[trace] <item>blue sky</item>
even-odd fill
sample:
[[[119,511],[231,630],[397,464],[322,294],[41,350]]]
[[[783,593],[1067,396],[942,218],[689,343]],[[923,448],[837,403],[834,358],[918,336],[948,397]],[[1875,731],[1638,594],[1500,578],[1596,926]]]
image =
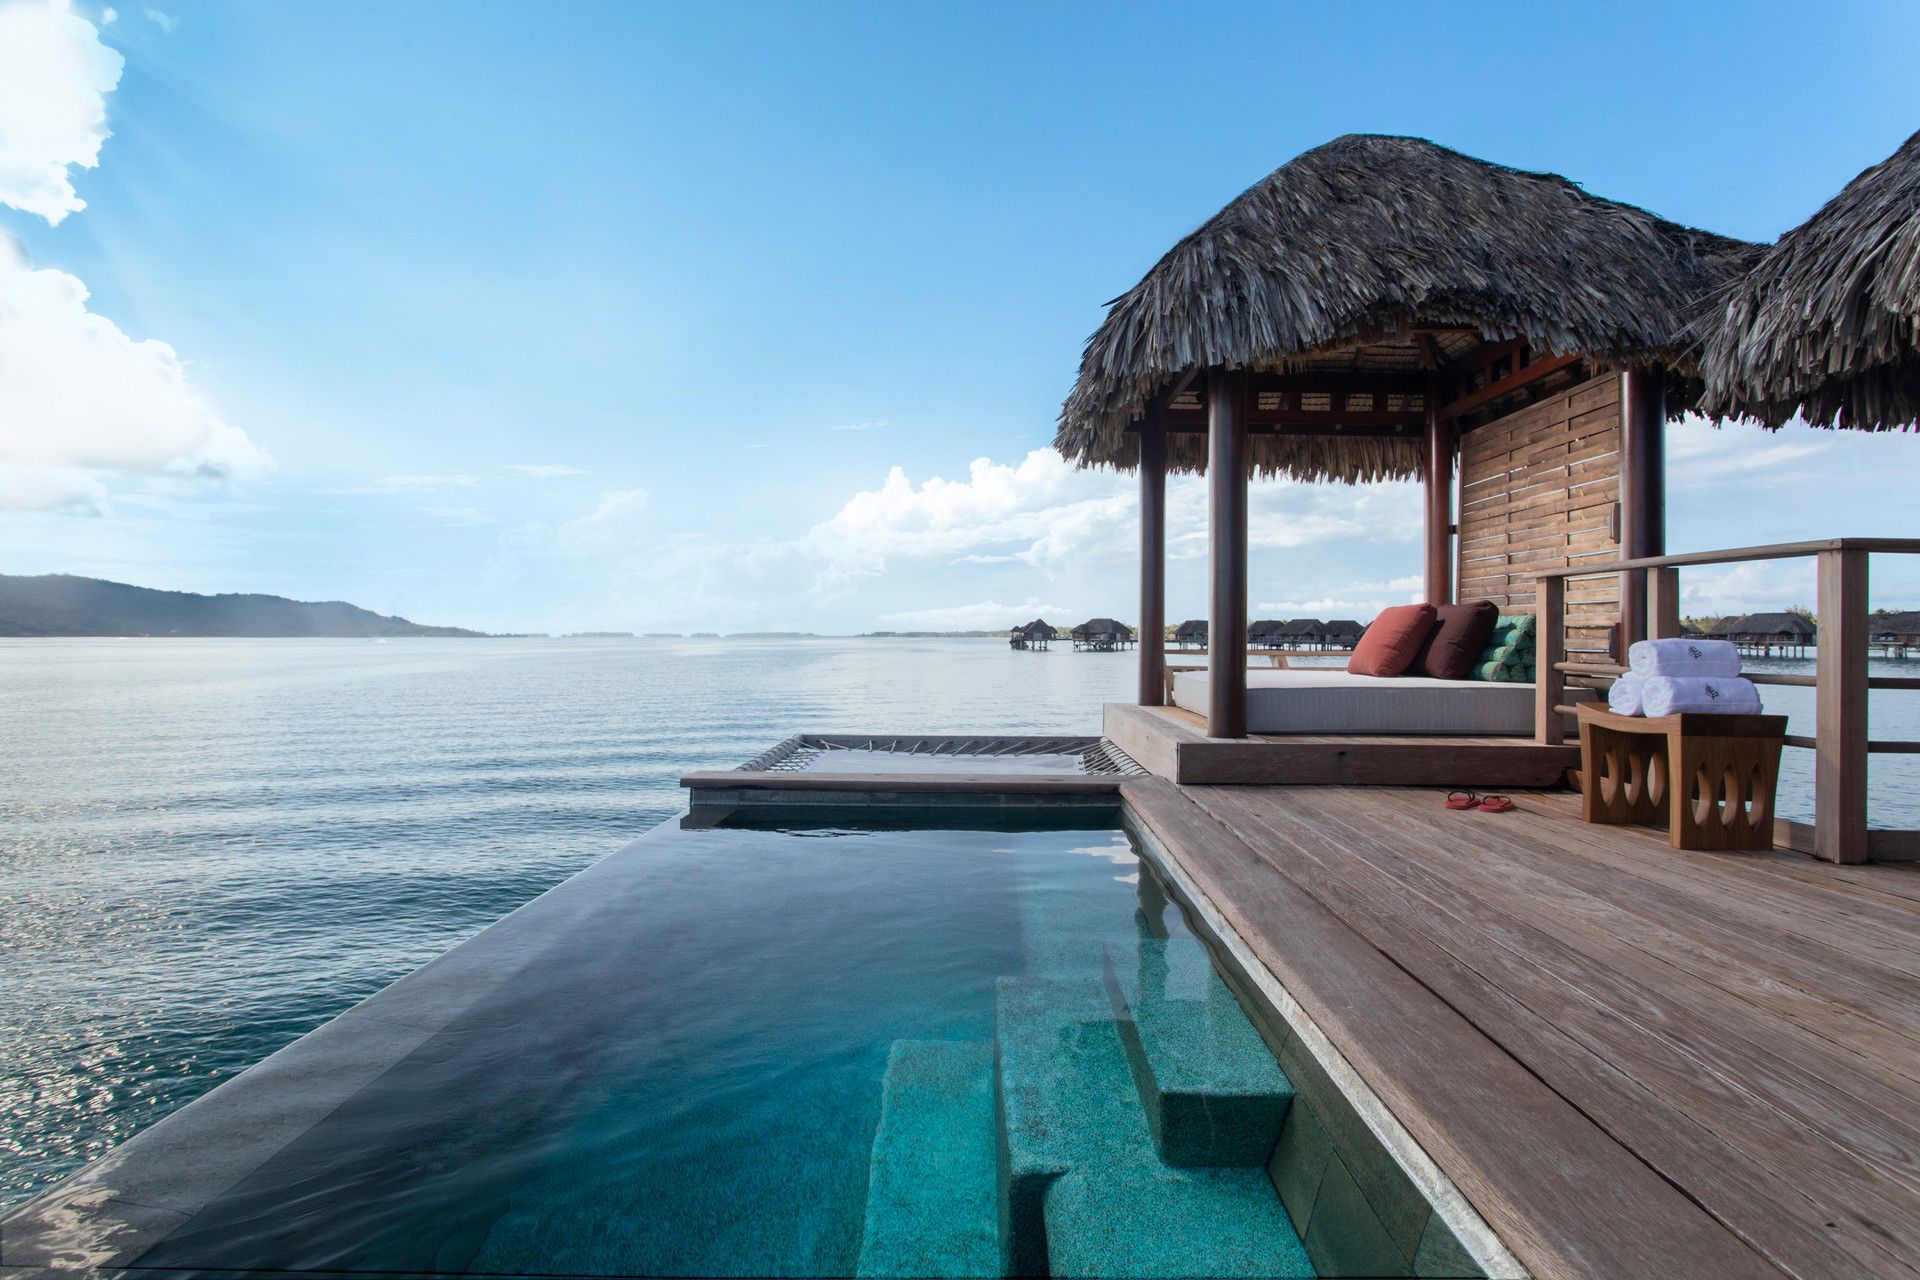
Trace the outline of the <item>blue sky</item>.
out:
[[[1909,88],[1920,18],[1912,4],[1800,6],[1333,6],[410,4],[0,0],[0,235],[0,327],[11,309],[15,350],[0,346],[0,572],[79,572],[169,588],[340,598],[422,620],[503,629],[748,630],[1004,625],[1020,615],[1134,615],[1132,482],[1068,470],[1046,448],[1085,335],[1170,242],[1292,155],[1348,131],[1415,133],[1496,161],[1563,172],[1598,193],[1729,234],[1771,240],[1919,127]],[[1676,550],[1821,535],[1910,533],[1920,437],[1866,438],[1673,426],[1669,544]],[[1364,616],[1417,590],[1419,501],[1412,488],[1274,485],[1255,501],[1254,613]],[[1812,598],[1802,570],[1759,566],[1690,582],[1693,608],[1780,607]],[[1170,616],[1204,612],[1204,506],[1194,486],[1175,486]],[[1920,573],[1878,564],[1877,602],[1920,605]]]

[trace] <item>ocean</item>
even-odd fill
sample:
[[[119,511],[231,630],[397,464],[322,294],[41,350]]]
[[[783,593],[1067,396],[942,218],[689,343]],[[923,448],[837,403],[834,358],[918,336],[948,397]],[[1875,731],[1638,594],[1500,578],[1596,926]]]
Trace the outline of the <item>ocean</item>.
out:
[[[1012,652],[1001,639],[559,640],[101,640],[0,641],[0,1124],[0,1206],[17,1202],[684,808],[677,778],[692,770],[732,767],[793,732],[1098,733],[1101,703],[1134,696],[1132,653]],[[1877,757],[1872,774],[1876,826],[1920,826],[1920,757]],[[1873,736],[1920,738],[1920,694],[1875,694]],[[1787,752],[1780,811],[1805,818],[1811,778],[1808,753]],[[1765,689],[1770,709],[1793,713],[1793,731],[1810,733],[1811,690]],[[1916,663],[1874,663],[1877,671],[1911,673]],[[1810,673],[1811,661],[1754,664]]]

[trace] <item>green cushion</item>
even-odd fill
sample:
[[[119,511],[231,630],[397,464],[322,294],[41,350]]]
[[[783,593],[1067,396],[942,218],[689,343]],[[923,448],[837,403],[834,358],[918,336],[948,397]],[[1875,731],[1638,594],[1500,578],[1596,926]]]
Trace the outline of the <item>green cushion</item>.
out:
[[[1503,615],[1497,620],[1492,644],[1497,645],[1512,643],[1522,640],[1531,641],[1536,631],[1536,620],[1533,614],[1520,614],[1518,615]]]
[[[1532,613],[1503,615],[1497,620],[1493,636],[1470,671],[1470,678],[1512,682],[1533,682],[1536,647],[1536,618]]]

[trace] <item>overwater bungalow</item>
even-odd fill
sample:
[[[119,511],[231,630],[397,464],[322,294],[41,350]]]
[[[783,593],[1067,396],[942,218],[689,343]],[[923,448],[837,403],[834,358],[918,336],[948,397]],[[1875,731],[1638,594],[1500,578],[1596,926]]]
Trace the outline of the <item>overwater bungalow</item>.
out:
[[[1203,649],[1207,647],[1208,625],[1205,619],[1190,619],[1182,622],[1173,630],[1172,643],[1177,649]]]
[[[739,1270],[805,1269],[765,1250],[762,1220],[789,1214],[841,1250],[811,1274],[1845,1278],[1920,1273],[1918,890],[1920,833],[1867,826],[1868,751],[1920,748],[1866,737],[1868,692],[1915,687],[1867,672],[1869,557],[1920,553],[1920,539],[1852,538],[1665,554],[1663,425],[1678,412],[1821,414],[1839,428],[1890,429],[1919,419],[1912,143],[1771,250],[1672,223],[1554,176],[1493,165],[1418,139],[1352,136],[1283,164],[1176,245],[1116,302],[1088,345],[1056,439],[1069,459],[1138,472],[1141,521],[1138,699],[1105,706],[1102,737],[796,735],[736,768],[688,775],[689,811],[141,1135],[4,1221],[0,1263],[197,1269],[364,1257],[369,1229],[399,1237],[418,1265],[536,1256],[556,1238],[546,1206],[615,1211],[588,1243],[667,1240],[748,1215]],[[1347,670],[1248,670],[1247,485],[1253,476],[1421,482],[1425,607],[1375,618]],[[1820,635],[1810,736],[1761,715],[1598,719],[1591,707],[1634,640],[1678,637],[1678,574],[1699,565],[1813,559]],[[1205,473],[1212,535],[1207,668],[1166,678],[1164,497],[1168,472]],[[727,1065],[688,1106],[768,1104],[733,1078],[760,1059],[811,1077],[803,1106],[769,1105],[663,1168],[626,1158],[663,1091],[710,1059]],[[689,1223],[653,1220],[670,1191],[707,1188],[714,1150],[767,1140]],[[1443,673],[1490,626],[1498,649],[1531,644],[1532,682]],[[1811,814],[1777,814],[1766,760],[1811,750]],[[419,1185],[449,1204],[440,1236],[408,1229],[406,1198]],[[753,1039],[759,1027],[818,1023],[813,1055]],[[741,864],[779,890],[764,919],[740,911]],[[736,975],[738,1009],[697,998],[713,969]],[[726,928],[688,928],[688,903],[724,905]],[[853,834],[863,860],[849,877],[825,840]],[[875,1011],[877,1043],[845,1037],[849,1018]],[[528,1196],[506,1168],[538,1170]]]
[[[1042,619],[1036,619],[1030,622],[1012,627],[1010,634],[1010,645],[1013,649],[1024,650],[1047,650],[1055,634],[1054,628]]]
[[[1260,649],[1276,649],[1286,646],[1289,621],[1280,619],[1262,619],[1253,621],[1246,626],[1247,646]]]
[[[1324,647],[1325,626],[1319,619],[1298,619],[1287,622],[1278,633],[1279,642],[1284,647],[1305,649]]]
[[[1110,651],[1132,647],[1134,640],[1133,630],[1113,618],[1093,618],[1073,628],[1071,634],[1075,650],[1096,651]],[[1164,634],[1156,633],[1156,638],[1163,647]]]
[[[1869,643],[1889,657],[1905,658],[1920,647],[1920,611],[1886,611],[1873,614],[1870,622]]]
[[[1324,627],[1322,637],[1325,647],[1332,649],[1351,649],[1361,639],[1364,629],[1356,620],[1338,619],[1327,622]]]
[[[1807,648],[1816,643],[1817,635],[1815,625],[1802,615],[1790,612],[1766,612],[1746,615],[1723,624],[1722,637],[1734,643],[1743,653],[1759,656],[1782,656],[1803,657]]]

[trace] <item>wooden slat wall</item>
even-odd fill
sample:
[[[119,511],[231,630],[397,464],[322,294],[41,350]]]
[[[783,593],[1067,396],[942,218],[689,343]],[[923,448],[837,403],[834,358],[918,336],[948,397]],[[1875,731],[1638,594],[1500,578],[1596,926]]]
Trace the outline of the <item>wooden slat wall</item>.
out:
[[[1534,605],[1534,570],[1618,555],[1610,524],[1619,498],[1619,378],[1603,374],[1470,432],[1462,438],[1458,599],[1493,599],[1506,611],[1528,611]],[[1619,610],[1617,576],[1570,580],[1567,582],[1568,656],[1606,653]]]

